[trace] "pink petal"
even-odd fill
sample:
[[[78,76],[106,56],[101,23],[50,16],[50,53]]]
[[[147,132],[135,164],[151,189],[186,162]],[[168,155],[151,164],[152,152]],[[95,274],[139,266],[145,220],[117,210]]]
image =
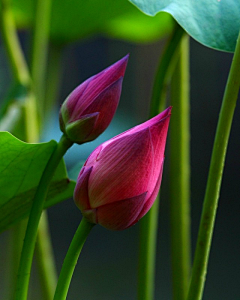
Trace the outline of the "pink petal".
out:
[[[76,204],[81,211],[84,210],[90,209],[91,208],[89,203],[88,190],[88,185],[89,177],[91,173],[92,169],[92,167],[83,167],[78,177],[74,192],[74,200]]]
[[[125,72],[128,60],[129,54],[117,62],[99,73],[91,77],[85,81],[79,86],[69,95],[68,100],[67,106],[69,111],[73,113],[71,116],[71,122],[75,120],[79,115],[83,114],[84,110],[94,101],[96,97],[98,97],[100,93],[122,77],[123,77]]]
[[[148,195],[148,199],[145,201],[144,206],[142,210],[137,218],[137,220],[141,219],[150,209],[155,201],[159,191],[162,179],[163,167],[163,162],[162,164],[159,176],[154,189],[153,190],[151,195]]]
[[[172,107],[168,107],[167,109],[153,118],[147,121],[128,130],[122,133],[103,143],[103,146],[105,146],[110,143],[114,140],[118,140],[118,139],[123,137],[124,136],[131,135],[131,134],[139,132],[147,128],[149,128],[155,125],[159,124],[163,122],[164,124],[168,119],[168,124],[171,115],[171,111]]]
[[[107,128],[111,121],[116,111],[119,101],[121,93],[122,83],[123,77],[122,77],[116,81],[111,85],[105,89],[102,93],[100,93],[96,99],[84,110],[83,115],[88,114],[88,112],[99,112],[99,116],[95,126],[95,130],[93,130],[86,140],[86,141],[90,141],[94,139],[98,136]]]
[[[122,230],[126,228],[135,221],[141,210],[144,204],[147,193],[143,193],[143,194],[127,199],[104,205],[97,208],[97,223],[98,223],[106,228],[113,230]]]
[[[89,179],[89,199],[91,207],[95,208],[104,204],[115,202],[121,199],[127,199],[143,193],[147,191],[148,183],[152,171],[153,155],[149,129],[147,129],[130,135],[124,136],[116,142],[114,141],[106,146],[102,145],[102,148],[97,157],[95,156],[96,160],[93,165],[93,169]],[[86,165],[89,166],[88,162]]]

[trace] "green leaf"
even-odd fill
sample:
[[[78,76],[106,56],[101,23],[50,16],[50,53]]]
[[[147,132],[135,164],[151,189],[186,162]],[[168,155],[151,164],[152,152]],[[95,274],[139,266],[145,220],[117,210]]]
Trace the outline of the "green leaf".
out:
[[[36,188],[39,182],[45,167],[49,159],[57,144],[57,141],[51,141],[47,143],[35,144],[28,144],[19,140],[7,132],[0,132],[0,208],[0,232],[1,232],[21,219],[27,216],[31,207],[31,202],[35,193]],[[64,161],[62,160],[56,171],[51,183],[45,204],[45,208],[51,206],[72,196],[75,185],[75,182],[68,179],[65,166]]]
[[[65,44],[80,39],[99,34],[106,35],[114,38],[118,38],[135,42],[146,42],[153,41],[168,34],[173,29],[173,19],[165,14],[153,18],[142,14],[139,10],[126,0],[107,0],[103,1],[95,0],[82,1],[76,0],[54,0],[52,9],[50,33],[51,39],[56,43]],[[34,1],[30,0],[13,0],[12,2],[14,15],[19,28],[27,28],[32,27],[34,18]]]
[[[109,37],[136,43],[142,43],[151,42],[163,37],[169,34],[172,30],[174,25],[174,21],[170,15],[166,13],[161,13],[152,18],[135,10],[134,12],[129,12],[128,14],[124,14],[114,18],[108,21],[106,25],[103,29],[103,34]]]
[[[145,13],[152,16],[156,15],[159,12],[165,11],[172,15],[181,26],[195,39],[206,46],[216,49],[233,52],[235,48],[237,38],[240,28],[240,0],[169,0],[129,0]]]

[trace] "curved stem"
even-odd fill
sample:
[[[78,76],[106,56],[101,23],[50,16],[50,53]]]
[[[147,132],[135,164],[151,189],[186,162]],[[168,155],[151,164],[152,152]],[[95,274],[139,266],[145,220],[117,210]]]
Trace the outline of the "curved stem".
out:
[[[30,274],[31,268],[35,245],[37,234],[38,226],[42,211],[44,203],[47,193],[50,182],[59,163],[65,153],[72,144],[67,138],[63,135],[56,148],[49,160],[47,165],[43,173],[40,181],[34,198],[32,207],[30,213],[26,232],[22,251],[19,268],[18,275],[17,285],[16,289],[15,300],[26,300],[27,296]]]
[[[148,213],[140,222],[140,238],[139,257],[138,280],[138,300],[149,300],[154,299],[154,286],[156,251],[156,246],[158,222],[159,196],[158,196],[153,206]],[[159,64],[158,70],[157,71],[153,88],[150,112],[150,118],[158,114],[162,110],[164,109],[166,100],[166,87],[175,65],[176,53],[184,31],[177,23],[175,29],[165,49]]]
[[[197,243],[194,258],[192,277],[188,296],[187,300],[200,300],[202,297],[207,269],[208,260],[209,256],[216,214],[224,166],[226,153],[231,127],[239,90],[240,84],[240,33],[239,35],[235,51],[224,95],[221,109],[218,122],[212,154],[206,190],[198,235]]]
[[[178,46],[185,31],[176,23],[172,36],[171,36],[162,56],[155,76],[154,84],[152,94],[150,112],[150,119],[156,115],[160,112],[165,109],[166,95],[166,90],[174,69],[177,57],[176,54],[178,50]]]
[[[64,261],[60,274],[57,286],[54,297],[54,300],[64,300],[66,299],[70,284],[73,273],[79,256],[81,252],[82,248],[89,233],[95,224],[91,223],[88,221],[83,217],[78,228],[77,229],[71,243]]]
[[[171,103],[173,110],[171,122],[170,139],[170,198],[171,232],[171,247],[172,269],[173,295],[173,300],[185,300],[187,295],[189,284],[191,263],[190,236],[190,148],[190,122],[189,113],[190,109],[189,88],[189,36],[185,33],[178,48],[178,59],[171,83]]]
[[[1,25],[2,33],[15,80],[28,89],[28,93],[25,98],[24,109],[24,118],[25,122],[24,133],[24,140],[27,142],[37,142],[39,139],[39,130],[37,106],[35,95],[32,91],[32,87],[31,80],[27,64],[18,39],[17,32],[10,5],[10,0],[1,0],[0,3]],[[38,2],[36,22],[34,38],[32,72],[35,89],[39,91],[43,89],[44,71],[46,63],[46,54],[50,13],[51,0],[42,0]],[[38,250],[37,252],[42,254],[37,256],[42,258],[38,263],[39,269],[41,274],[46,274],[42,276],[43,288],[45,292],[45,299],[52,299],[53,293],[56,283],[56,274],[54,267],[53,259],[51,260],[49,255],[51,248],[51,242],[48,238],[45,218],[44,213],[39,225],[40,232],[38,234],[36,249]],[[12,269],[10,282],[14,286],[10,289],[14,291],[15,283],[15,278],[18,266],[20,253],[22,248],[22,242],[24,235],[23,228],[25,228],[25,222],[20,222],[18,226],[14,228],[10,234],[14,239],[17,234],[19,242],[15,243],[13,248],[10,250],[11,260],[15,262]],[[42,238],[41,236],[41,232],[46,232]],[[47,252],[43,254],[43,250],[47,250]]]
[[[24,85],[29,85],[31,80],[29,74],[28,69],[18,38],[12,13],[10,5],[10,0],[1,0],[0,3],[1,7],[0,8],[0,14],[1,14],[0,18],[2,33],[6,48],[9,58],[14,76],[17,82],[19,82]]]
[[[12,13],[9,0],[1,0],[0,15],[2,33],[8,55],[15,80],[22,85],[27,88],[28,92],[24,104],[25,133],[26,137],[25,140],[29,142],[36,142],[38,139],[39,133],[38,114],[37,116],[36,100],[35,96],[32,91],[32,84],[31,79],[26,61],[24,56],[18,39],[17,32]]]

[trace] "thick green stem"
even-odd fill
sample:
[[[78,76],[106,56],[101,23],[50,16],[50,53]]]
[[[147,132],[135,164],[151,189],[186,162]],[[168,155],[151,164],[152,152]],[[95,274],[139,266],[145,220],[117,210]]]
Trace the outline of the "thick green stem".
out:
[[[49,37],[50,21],[51,8],[52,0],[37,0],[36,3],[35,25],[33,33],[32,46],[32,51],[31,72],[35,94],[38,100],[38,104],[41,116],[43,113],[44,101],[45,95],[46,73],[47,60],[48,44]]]
[[[73,238],[64,261],[60,274],[56,290],[54,297],[54,300],[64,300],[66,299],[70,284],[73,273],[83,246],[88,235],[91,230],[95,224],[91,223],[90,223],[83,217],[79,226]]]
[[[138,300],[149,300],[154,299],[155,274],[156,249],[157,243],[157,233],[158,221],[159,199],[159,194],[151,209],[145,217],[141,220],[140,227],[140,236],[139,259],[138,282]]]
[[[51,240],[48,223],[47,212],[43,211],[40,221],[39,225],[37,238],[36,245],[36,255],[41,284],[42,285],[43,299],[48,300],[52,300],[54,295],[54,291],[57,283],[57,274],[55,266],[53,251],[52,247]]]
[[[190,123],[189,112],[190,108],[189,89],[189,37],[185,33],[178,48],[178,59],[171,83],[171,102],[173,109],[171,121],[170,140],[170,196],[171,234],[172,277],[173,285],[173,300],[182,300],[186,299],[189,285],[191,260],[190,239]]]
[[[31,74],[34,88],[34,92],[37,98],[38,111],[41,121],[44,122],[44,112],[45,92],[47,80],[46,77],[46,72],[49,38],[50,24],[50,20],[52,1],[50,0],[38,0],[35,4],[35,24],[33,32],[32,43]],[[44,211],[40,220],[36,244],[36,255],[39,274],[42,287],[43,295],[45,300],[51,300],[53,297],[55,288],[57,281],[57,275],[51,241],[49,233],[47,215]]]
[[[202,213],[196,248],[194,257],[194,261],[191,282],[187,300],[201,300],[203,292],[211,244],[219,196],[225,160],[226,153],[231,127],[239,90],[240,84],[240,34],[237,41],[236,48],[231,66],[220,113],[215,137],[210,166]]]
[[[30,274],[31,268],[35,245],[37,234],[38,226],[43,208],[45,197],[46,199],[48,189],[50,182],[59,163],[65,153],[72,144],[67,138],[63,135],[55,150],[50,158],[41,178],[34,198],[32,207],[30,213],[26,232],[22,251],[19,268],[17,284],[15,298],[15,300],[27,300],[27,296]]]
[[[163,54],[160,61],[155,77],[153,89],[152,94],[150,112],[150,119],[156,115],[163,110],[164,110],[166,101],[166,96],[167,88],[173,72],[176,62],[177,57],[176,53],[178,52],[178,46],[185,31],[176,23],[174,31],[167,44]]]
[[[138,300],[150,300],[154,299],[155,270],[157,233],[158,223],[159,197],[158,195],[153,206],[146,216],[140,221],[140,237],[139,258],[138,281]],[[166,87],[168,83],[175,65],[176,55],[179,43],[184,32],[180,26],[176,24],[175,29],[165,49],[159,64],[155,79],[153,88],[150,112],[150,118],[156,115],[164,109],[166,100]]]

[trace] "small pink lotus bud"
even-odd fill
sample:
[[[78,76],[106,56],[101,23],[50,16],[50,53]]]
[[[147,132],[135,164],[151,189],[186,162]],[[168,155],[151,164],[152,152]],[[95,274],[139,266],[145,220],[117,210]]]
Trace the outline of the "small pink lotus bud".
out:
[[[163,169],[165,147],[168,128],[171,112],[171,107],[153,118],[107,141],[95,149],[89,157],[82,168],[78,177],[74,193],[74,199],[76,204],[82,212],[83,216],[93,223],[99,224],[109,229],[116,230],[120,230],[125,229],[133,225],[148,212],[154,202],[160,187]]]
[[[99,73],[89,78],[76,88],[66,99],[61,107],[60,114],[60,130],[73,142],[80,144],[94,140],[108,127],[114,115],[118,105],[121,93],[122,83],[123,78],[127,64],[129,54],[117,62]]]

